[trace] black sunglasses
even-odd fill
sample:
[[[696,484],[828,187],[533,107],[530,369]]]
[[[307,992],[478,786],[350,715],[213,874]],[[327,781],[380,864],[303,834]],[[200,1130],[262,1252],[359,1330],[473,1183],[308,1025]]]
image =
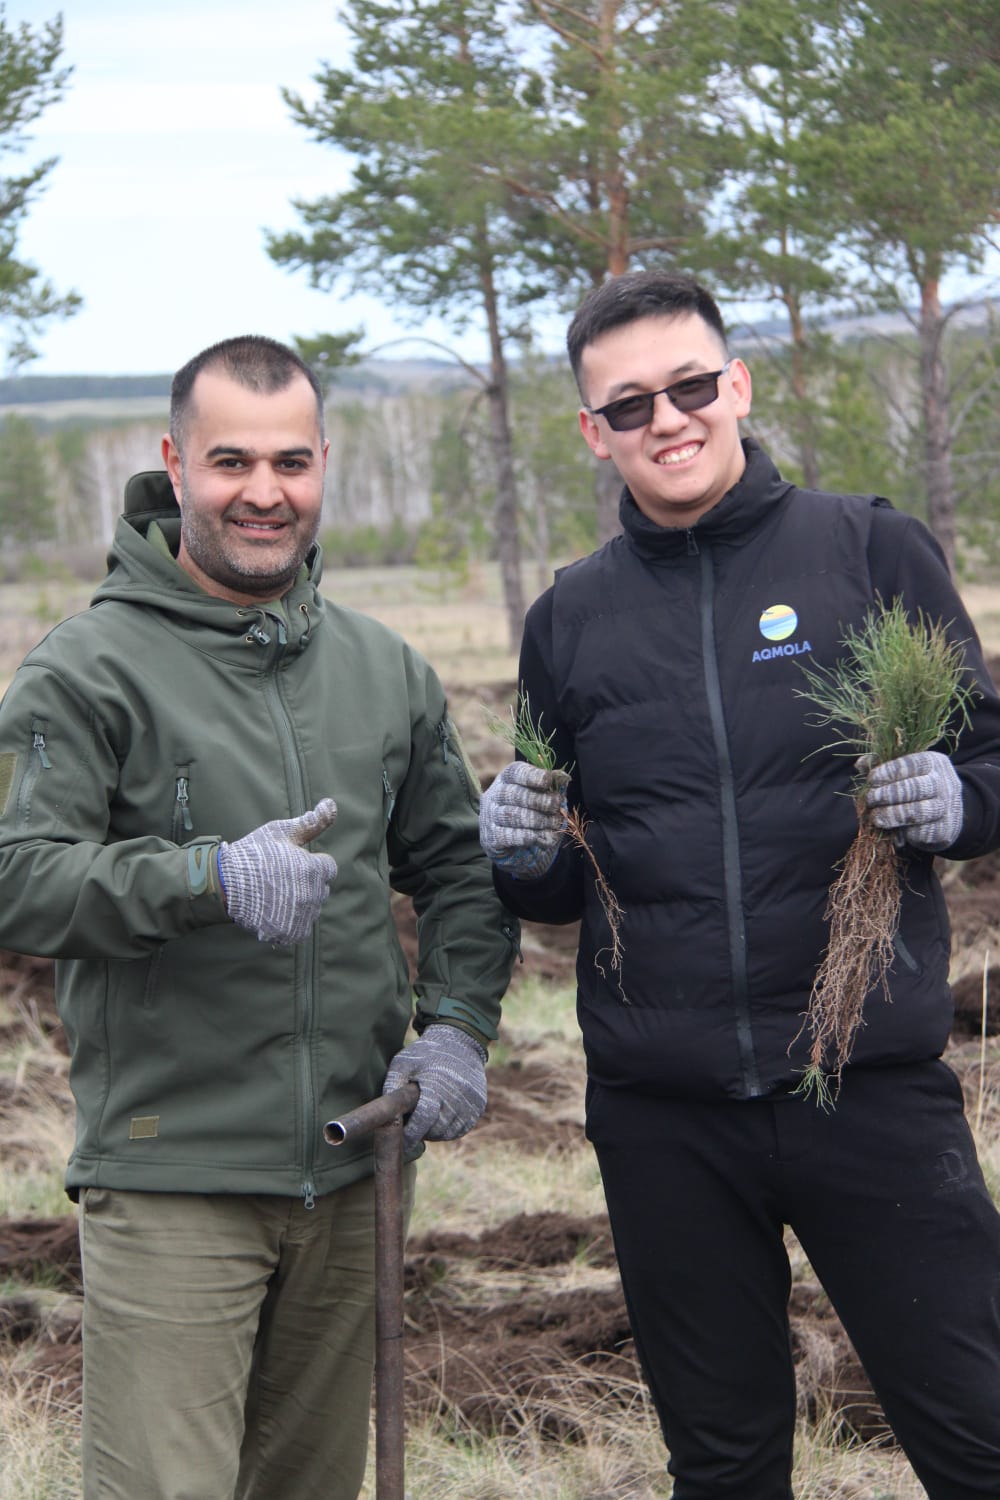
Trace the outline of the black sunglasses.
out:
[[[718,399],[718,379],[730,369],[730,360],[720,370],[687,377],[655,392],[646,392],[621,398],[598,408],[588,408],[591,415],[603,415],[613,431],[627,431],[637,429],[649,423],[653,417],[655,398],[664,393],[675,407],[682,412],[697,411]]]

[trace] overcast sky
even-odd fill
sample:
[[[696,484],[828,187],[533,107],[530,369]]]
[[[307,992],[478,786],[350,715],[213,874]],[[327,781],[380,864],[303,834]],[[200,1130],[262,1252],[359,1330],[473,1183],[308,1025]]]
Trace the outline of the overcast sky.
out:
[[[280,338],[365,326],[369,345],[413,331],[456,342],[440,324],[409,325],[371,299],[312,291],[305,273],[287,271],[268,259],[263,231],[300,227],[290,200],[337,192],[348,184],[349,163],[292,123],[278,89],[284,85],[311,97],[319,63],[344,59],[348,40],[336,22],[337,0],[50,0],[5,0],[8,21],[38,23],[62,11],[65,20],[64,61],[75,69],[65,98],[36,121],[24,162],[61,158],[22,230],[21,254],[42,269],[59,290],[79,290],[86,307],[73,318],[46,325],[32,373],[150,373],[174,370],[196,351],[219,338],[252,330]],[[465,357],[484,357],[485,340],[469,334],[458,345]],[[435,351],[414,345],[389,352],[399,356]],[[6,157],[0,170],[19,170],[21,158]]]

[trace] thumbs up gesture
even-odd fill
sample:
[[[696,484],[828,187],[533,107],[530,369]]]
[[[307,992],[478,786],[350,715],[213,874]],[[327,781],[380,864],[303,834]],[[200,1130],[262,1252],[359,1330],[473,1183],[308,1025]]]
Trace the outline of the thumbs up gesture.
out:
[[[233,843],[222,842],[218,851],[218,864],[229,916],[239,925],[256,933],[261,942],[289,944],[304,940],[310,934],[338,870],[332,855],[310,851],[307,844],[332,825],[337,813],[335,801],[325,797],[313,809],[296,818],[270,821]]]

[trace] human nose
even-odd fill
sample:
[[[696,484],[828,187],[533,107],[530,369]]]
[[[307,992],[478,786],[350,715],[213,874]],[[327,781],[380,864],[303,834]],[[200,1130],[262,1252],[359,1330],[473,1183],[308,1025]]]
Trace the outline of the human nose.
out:
[[[245,473],[242,494],[244,499],[262,509],[275,507],[283,502],[284,496],[278,475],[269,463],[260,461],[251,465]]]
[[[682,430],[688,424],[689,414],[678,409],[664,390],[656,394],[653,399],[653,411],[650,421],[651,430],[674,434]]]

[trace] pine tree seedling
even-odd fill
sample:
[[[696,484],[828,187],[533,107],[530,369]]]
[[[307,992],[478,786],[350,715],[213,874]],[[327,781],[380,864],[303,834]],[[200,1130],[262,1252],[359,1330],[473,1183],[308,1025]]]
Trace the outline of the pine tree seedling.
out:
[[[891,830],[882,830],[871,823],[866,805],[868,774],[878,764],[940,745],[952,748],[968,721],[975,690],[967,683],[962,644],[948,640],[945,625],[931,622],[920,610],[912,621],[898,597],[888,608],[879,599],[859,630],[849,627],[841,641],[846,653],[832,668],[803,667],[807,687],[795,691],[818,706],[812,723],[836,728],[839,738],[823,747],[861,759],[851,789],[858,817],[858,830],[831,886],[824,918],[829,924],[828,944],[815,977],[802,1029],[811,1035],[809,1060],[797,1092],[815,1096],[823,1108],[833,1104],[862,1019],[866,996],[886,985],[899,919],[901,895],[901,855]]]
[[[484,705],[490,729],[509,744],[527,762],[552,773],[555,785],[563,790],[570,781],[570,769],[556,766],[554,749],[551,742],[555,732],[544,735],[541,715],[535,720],[531,712],[528,694],[519,694],[515,704],[509,707],[507,717],[498,715]],[[609,963],[622,1001],[628,1004],[621,982],[622,950],[620,931],[623,910],[610,887],[586,838],[587,821],[578,808],[566,814],[566,835],[582,852],[591,866],[599,899],[608,924],[611,938],[610,951]],[[605,978],[606,972],[597,954],[594,963]]]
[[[543,735],[541,716],[536,724],[531,715],[527,694],[519,695],[516,704],[508,707],[508,713],[506,717],[497,714],[483,704],[490,730],[505,741],[528,763],[545,770],[557,773],[558,784],[567,785],[570,778],[569,770],[556,768],[555,753],[551,743],[555,732]]]

